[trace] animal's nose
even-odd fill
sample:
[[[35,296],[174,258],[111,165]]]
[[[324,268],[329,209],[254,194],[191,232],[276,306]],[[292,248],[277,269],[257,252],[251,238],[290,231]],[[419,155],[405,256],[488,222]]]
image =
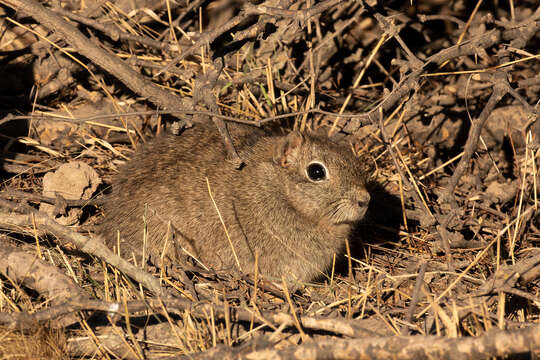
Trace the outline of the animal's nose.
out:
[[[370,200],[370,196],[368,192],[366,191],[362,191],[358,193],[357,202],[358,206],[362,208],[367,208]]]

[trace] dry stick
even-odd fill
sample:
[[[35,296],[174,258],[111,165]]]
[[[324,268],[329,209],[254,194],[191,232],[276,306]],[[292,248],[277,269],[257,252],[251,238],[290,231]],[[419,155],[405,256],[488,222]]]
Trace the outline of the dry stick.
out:
[[[500,42],[502,35],[507,33],[496,30],[492,31],[481,35],[459,45],[455,45],[447,49],[442,50],[436,54],[429,57],[425,62],[422,68],[416,69],[403,79],[400,83],[388,96],[384,98],[380,104],[370,111],[352,119],[359,119],[364,121],[349,121],[343,129],[346,132],[352,133],[358,130],[361,125],[365,124],[368,118],[373,122],[377,120],[378,114],[381,108],[385,112],[392,108],[400,101],[411,91],[415,89],[419,86],[418,81],[425,71],[425,67],[430,63],[441,64],[446,61],[458,57],[476,54],[479,49],[483,49],[494,45]]]
[[[167,51],[169,50],[172,44],[152,39],[147,37],[130,34],[121,31],[116,27],[106,24],[102,24],[97,21],[66,10],[54,4],[54,11],[68,18],[95,29],[101,32],[114,41],[122,40],[138,42],[139,43],[151,47]]]
[[[309,12],[315,9],[315,7],[308,7],[307,9],[297,10],[288,10],[295,1],[290,0],[282,1],[280,3],[281,8],[267,7],[264,3],[253,7],[246,7],[246,10],[254,15],[259,15],[259,19],[255,25],[243,30],[237,32],[234,37],[235,42],[243,41],[250,38],[254,38],[265,32],[265,30],[269,23],[273,24],[277,27],[282,27],[286,28],[288,34],[293,34],[299,31],[300,19],[306,19],[313,15],[307,15]],[[278,18],[289,19],[289,21],[278,24],[276,23]],[[274,36],[273,40],[275,44],[277,40]],[[320,5],[324,6],[323,2],[316,5]],[[305,20],[300,21],[305,22]]]
[[[106,124],[95,123],[95,120],[106,119],[113,119],[118,117],[160,115],[186,114],[193,115],[202,115],[214,117],[218,117],[225,120],[250,125],[257,126],[261,126],[261,121],[242,120],[231,116],[221,115],[217,113],[207,111],[191,110],[185,110],[174,109],[170,110],[139,111],[135,112],[118,113],[94,115],[86,117],[78,117],[70,118],[59,114],[55,115],[37,114],[16,116],[9,114],[0,121],[0,125],[15,120],[52,120],[75,123],[87,123],[88,125],[105,126],[113,130],[125,132],[125,128],[121,127],[116,127]],[[285,114],[280,116],[280,118],[291,117],[297,116],[297,113],[292,113],[290,114]],[[356,114],[345,114],[339,116],[348,117],[356,117]],[[265,122],[276,120],[273,118],[266,119],[261,120]],[[312,110],[312,112],[316,112],[316,110]]]
[[[368,68],[384,43],[388,40],[388,34],[385,32],[380,38],[375,47],[373,48],[362,69],[356,78],[352,86],[352,90],[353,89],[357,88],[361,81]],[[353,94],[351,90],[347,96],[343,104],[340,109],[340,114],[344,112],[344,111],[351,99]],[[329,135],[332,135],[336,130],[339,121],[339,117],[336,117],[329,132]]]
[[[511,23],[509,27],[510,31],[515,31],[517,35],[515,35],[507,48],[500,50],[505,52],[504,56],[501,56],[501,63],[506,62],[510,62],[509,55],[509,49],[521,49],[525,47],[527,43],[537,32],[540,25],[540,5],[532,16],[518,24]],[[526,110],[532,114],[539,114],[537,109],[534,108],[525,101],[519,93],[509,86],[509,91],[512,96],[525,107]],[[517,82],[520,88],[526,88],[527,86],[523,86],[521,82]]]
[[[267,6],[263,4],[253,6],[249,6],[245,9],[248,13],[258,15],[268,15],[276,17],[289,18],[294,19],[300,22],[304,22],[308,20],[312,17],[321,13],[341,3],[334,0],[325,0],[320,2],[315,5],[305,9],[297,10],[292,10]]]
[[[202,101],[212,113],[219,113],[219,108],[211,90],[215,87],[216,83],[224,65],[222,56],[214,60],[213,65],[213,69],[209,70],[204,82],[198,81],[197,80],[195,88],[193,91],[193,104],[194,106],[202,100]],[[239,169],[243,164],[242,160],[235,149],[228,130],[222,118],[213,116],[212,120],[221,136],[227,152],[227,160],[231,162],[236,169]]]
[[[493,92],[477,120],[473,124],[470,129],[463,156],[457,166],[452,177],[451,177],[445,190],[442,195],[442,200],[450,203],[452,207],[457,208],[457,204],[453,193],[459,181],[469,166],[469,163],[475,150],[476,150],[481,131],[486,121],[496,105],[504,95],[513,91],[508,83],[506,70],[499,70],[492,75],[493,88]],[[525,27],[523,31],[516,34],[510,45],[513,47],[523,48],[527,42],[536,32],[540,25],[535,22],[531,23],[531,19],[526,19],[522,24],[531,25]],[[499,54],[502,62],[506,62],[505,57],[506,50],[501,50]],[[535,13],[536,16],[540,16],[540,6]],[[507,31],[503,36],[508,35]]]
[[[494,82],[493,91],[487,103],[476,121],[474,121],[470,129],[467,141],[464,148],[463,155],[455,169],[454,172],[442,194],[442,199],[443,201],[451,204],[453,208],[457,208],[457,204],[453,193],[460,179],[468,168],[471,158],[477,147],[481,131],[494,108],[497,104],[508,91],[508,84],[506,78],[507,74],[503,71],[499,71],[495,73],[493,78]]]
[[[449,239],[448,226],[456,214],[457,210],[451,210],[449,213],[442,217],[442,221],[436,226],[436,228],[442,240],[443,246],[445,253],[447,266],[449,271],[454,271],[454,267],[452,259],[451,249],[451,245]]]
[[[537,30],[540,25],[540,5],[531,16],[517,24],[513,22],[506,22],[502,24],[508,31],[504,37],[505,40],[511,40],[510,47],[516,49],[522,49],[526,44],[535,34]]]
[[[528,300],[532,303],[539,303],[540,301],[540,296],[536,296],[525,291],[517,289],[513,287],[508,286],[504,286],[497,289],[499,290],[499,295],[503,295],[505,293],[521,297]],[[504,317],[503,320],[504,322]]]
[[[117,131],[126,132],[125,128],[112,126],[95,122],[95,120],[116,118],[117,117],[159,115],[185,114],[194,115],[202,115],[225,120],[259,127],[267,123],[286,118],[295,117],[301,115],[313,113],[344,118],[358,119],[359,124],[366,124],[370,123],[369,118],[364,114],[338,114],[318,109],[311,109],[283,114],[278,115],[258,120],[244,120],[237,118],[208,111],[190,110],[177,110],[166,110],[144,111],[120,113],[94,115],[86,117],[81,117],[69,118],[59,114],[55,115],[37,114],[16,116],[9,114],[0,121],[0,126],[8,122],[18,120],[53,120],[74,123],[85,123],[89,125],[104,126]],[[197,123],[197,119],[193,119],[193,122]]]
[[[164,31],[162,33],[158,38],[158,40],[162,40],[167,34],[171,34],[171,28],[174,29],[190,12],[192,10],[196,8],[198,8],[207,0],[197,0],[195,1],[190,3],[183,13],[182,15],[178,16],[175,20],[170,23],[170,27]]]
[[[468,168],[473,154],[476,150],[482,129],[494,108],[506,93],[515,93],[508,83],[506,71],[501,69],[494,74],[490,76],[490,80],[494,83],[493,92],[478,119],[474,122],[470,129],[468,138],[463,153],[463,155],[455,170],[453,175],[448,182],[447,186],[441,197],[442,202],[449,203],[454,212],[458,209],[458,205],[453,193],[460,179]],[[443,223],[438,229],[443,241],[448,260],[448,264],[451,265],[449,249],[450,245],[447,238],[447,232],[448,224],[455,213],[451,213],[446,215]],[[528,40],[534,33],[529,30],[522,36],[518,36],[512,41],[511,46],[522,48]],[[503,49],[497,52],[502,64],[510,61],[506,55],[507,51]],[[540,15],[540,6],[537,11]],[[531,109],[528,103],[526,108]],[[462,36],[458,42],[460,44]],[[530,26],[532,29],[536,26]]]
[[[94,206],[103,205],[104,201],[100,199],[75,200],[65,199],[61,196],[57,194],[57,198],[48,197],[38,194],[30,193],[21,191],[13,190],[9,190],[0,192],[0,198],[7,198],[5,199],[13,198],[20,199],[32,202],[41,203],[41,202],[53,205],[67,207],[77,207]]]
[[[219,209],[212,194],[212,191],[210,183],[208,177],[205,177],[207,185],[208,193],[215,209],[221,223],[230,246],[237,266],[239,271],[242,272],[242,269],[236,252],[228,231],[226,225]]]
[[[275,19],[270,18],[267,16],[260,16],[256,24],[245,29],[239,31],[234,34],[234,42],[240,43],[241,42],[247,40],[251,38],[256,38],[259,34],[264,33],[266,26],[271,22],[275,22]]]
[[[294,319],[294,323],[301,337],[304,342],[309,340],[309,338],[305,332],[304,332],[301,324],[296,314],[296,310],[292,302],[288,288],[286,283],[285,276],[282,276],[282,282],[283,290],[287,299],[287,301],[289,305],[290,312],[292,313]]]
[[[401,167],[399,162],[393,150],[385,130],[382,118],[382,108],[379,108],[379,119],[378,124],[374,122],[373,123],[374,126],[378,126],[381,133],[382,140],[388,151],[391,156],[395,166],[403,182],[408,189],[412,194],[415,200],[418,205],[422,204],[426,207],[424,213],[432,218],[434,217],[426,203],[423,200],[420,195],[420,191],[416,185],[411,183]],[[411,190],[414,188],[416,191]]]
[[[402,27],[395,25],[393,20],[378,13],[375,13],[374,16],[379,23],[380,26],[386,35],[387,34],[390,38],[395,38],[405,52],[409,63],[412,69],[421,68],[423,64],[412,52],[401,38],[399,34]]]
[[[531,282],[539,278],[540,278],[540,254],[528,259],[522,260],[511,267],[514,271],[520,275],[519,281],[522,285],[526,285]],[[535,214],[537,217],[539,212],[537,209]]]
[[[315,100],[316,95],[315,86],[319,73],[320,66],[319,62],[320,58],[317,56],[317,71],[315,71],[315,62],[313,54],[312,26],[312,21],[307,21],[307,38],[306,42],[308,47],[309,69],[309,80],[310,90],[309,95],[306,100],[304,107],[307,109],[315,107],[316,98]],[[300,131],[304,131],[307,119],[307,115],[302,117],[300,128]],[[272,99],[274,99],[273,89],[273,83],[269,82],[272,86],[268,91],[272,91]],[[311,6],[311,2],[308,0],[306,5],[309,7]]]
[[[200,300],[199,295],[196,290],[195,285],[191,279],[187,276],[186,272],[183,267],[177,264],[173,267],[174,272],[173,270],[171,276],[171,277],[175,277],[173,276],[176,275],[177,279],[184,285],[185,289],[188,293],[192,297],[194,301],[198,301]]]
[[[329,42],[334,40],[337,36],[341,35],[343,31],[361,18],[359,18],[363,11],[364,10],[360,10],[356,15],[356,16],[339,25],[339,26],[335,31],[328,34],[323,38],[313,50],[314,54],[318,52]],[[296,70],[302,70],[306,65],[310,58],[305,58],[301,64]]]
[[[479,288],[473,295],[469,294],[463,300],[458,301],[456,305],[460,307],[457,312],[457,318],[461,320],[475,312],[475,308],[483,309],[486,306],[491,306],[493,301],[497,300],[499,292],[504,292],[520,296],[533,302],[539,299],[515,288],[518,282],[521,286],[525,286],[536,279],[540,278],[540,254],[520,261],[513,265],[503,267],[498,270],[487,280]],[[453,305],[441,304],[442,307],[449,308],[450,311],[455,311]]]
[[[525,286],[536,279],[540,278],[540,253],[538,255],[518,261],[516,264],[502,267],[489,278],[476,292],[475,297],[494,293],[503,288],[514,287],[518,282],[523,286]]]
[[[434,336],[398,336],[371,338],[349,339],[319,339],[315,342],[310,342],[299,345],[278,349],[267,344],[233,348],[221,346],[196,355],[190,355],[190,359],[268,359],[348,359],[352,358],[368,360],[373,359],[415,360],[429,359],[464,360],[473,360],[529,353],[540,348],[540,324],[522,329],[501,331],[490,331],[481,336],[461,338],[446,338]]]
[[[411,323],[413,322],[413,318],[416,307],[420,298],[421,289],[424,283],[424,278],[427,267],[427,262],[422,261],[419,272],[416,278],[416,281],[411,300],[408,308],[407,313],[405,320],[406,322]],[[409,327],[406,331],[410,334],[411,330]]]
[[[57,14],[34,0],[0,0],[0,2],[14,9],[25,13],[31,16],[42,25],[48,28],[55,31],[63,37],[63,39],[76,49],[76,51],[89,59],[106,71],[113,75],[134,92],[146,98],[151,102],[160,107],[171,110],[177,108],[190,108],[190,100],[179,97],[172,93],[160,88],[149,80],[135,71],[117,57],[104,50],[96,45],[80,32],[77,28]]]
[[[213,313],[218,318],[225,319],[225,311],[223,307],[206,302],[193,302],[184,298],[147,298],[143,300],[128,300],[126,304],[85,298],[77,298],[33,313],[23,312],[14,313],[0,312],[0,324],[21,329],[31,329],[38,323],[44,323],[80,311],[100,311],[122,315],[144,312],[162,313],[164,308],[169,313],[183,315],[189,310],[189,314],[195,318],[206,319],[209,313]],[[270,326],[277,324],[295,328],[299,322],[303,328],[326,331],[345,336],[354,337],[376,336],[378,332],[370,330],[367,326],[362,328],[362,324],[372,324],[372,322],[357,320],[349,320],[342,318],[330,318],[303,316],[299,316],[297,320],[290,314],[265,311],[258,313],[248,309],[229,308],[232,317],[239,321],[252,321]]]
[[[252,279],[251,279],[249,275],[241,274],[241,279],[250,285],[255,286],[261,289],[264,293],[268,293],[275,297],[285,301],[286,298],[282,290],[274,286],[272,282],[263,278],[257,279],[257,283]]]
[[[462,28],[465,24],[465,22],[458,18],[454,16],[441,14],[429,15],[422,14],[418,14],[418,19],[423,23],[430,21],[442,20],[450,22],[453,22],[458,25],[458,27]]]
[[[219,27],[210,31],[200,34],[200,38],[191,46],[174,59],[154,76],[157,76],[167,71],[188,56],[192,54],[202,46],[211,44],[216,38],[229,31],[250,17],[255,16],[267,15],[288,18],[292,18],[304,22],[311,17],[320,13],[338,4],[335,0],[325,0],[312,7],[305,10],[292,10],[270,7],[263,4],[255,5],[247,5],[242,9],[238,15],[231,19],[226,23]]]
[[[529,293],[522,290],[516,289],[512,287],[503,287],[499,288],[500,294],[506,293],[518,296],[528,300],[532,303],[539,303],[540,301],[540,296],[533,296],[535,295]]]
[[[494,244],[498,241],[506,231],[518,221],[519,217],[518,217],[505,226],[496,236],[496,237],[487,244],[484,249],[477,254],[474,259],[458,276],[445,290],[434,299],[432,303],[422,310],[416,317],[417,318],[421,317],[425,313],[431,308],[433,304],[438,304],[439,301],[450,292],[459,281],[468,273],[470,269],[474,267]],[[530,207],[521,214],[522,218],[534,209],[534,207]]]
[[[24,284],[28,287],[38,292],[53,304],[59,304],[69,298],[73,298],[77,297],[81,298],[86,297],[81,288],[73,282],[73,279],[63,273],[56,267],[38,257],[37,254],[32,254],[10,243],[5,237],[0,240],[0,272],[11,279]]]
[[[164,295],[164,291],[157,280],[150,274],[136,267],[127,261],[115,254],[104,245],[104,243],[97,238],[88,238],[58,223],[39,211],[31,210],[29,214],[24,214],[5,217],[2,219],[2,223],[22,226],[32,224],[34,220],[37,226],[41,226],[57,236],[58,241],[63,245],[70,243],[74,244],[80,251],[97,257],[116,267],[127,275],[140,283],[156,295]],[[0,206],[10,209],[15,209],[17,205],[9,201],[0,199]]]
[[[526,112],[533,114],[540,115],[540,109],[537,109],[530,105],[515,89],[511,88],[508,89],[509,94],[523,106]],[[526,90],[527,86],[526,86],[524,87],[519,87]],[[526,129],[528,126],[523,127]]]
[[[503,267],[493,274],[474,294],[470,294],[457,302],[458,309],[456,318],[461,320],[476,312],[476,309],[480,309],[481,316],[485,316],[483,310],[486,306],[490,307],[498,298],[499,292],[504,292],[523,297],[533,302],[538,301],[538,298],[519,290],[514,289],[518,282],[521,286],[525,286],[536,279],[540,278],[540,254],[530,258],[522,260],[515,264],[510,266]],[[452,312],[456,310],[454,304],[441,304],[441,307],[445,307]]]
[[[200,38],[192,45],[175,58],[153,76],[156,77],[163,73],[167,72],[172,67],[176,66],[176,64],[192,54],[199,49],[202,45],[208,45],[212,42],[218,37],[224,33],[230,30],[239,24],[250,16],[245,11],[241,11],[240,14],[230,20],[225,24],[211,31],[200,34]]]

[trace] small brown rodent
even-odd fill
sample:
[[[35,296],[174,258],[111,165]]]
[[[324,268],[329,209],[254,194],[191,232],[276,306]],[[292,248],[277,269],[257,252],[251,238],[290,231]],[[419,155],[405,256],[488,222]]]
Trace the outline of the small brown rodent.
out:
[[[198,125],[185,131],[180,137],[169,135],[159,136],[144,147],[124,166],[113,182],[113,190],[105,206],[105,220],[100,229],[110,247],[116,245],[119,230],[121,251],[124,256],[141,256],[146,242],[146,253],[159,261],[163,256],[171,261],[176,259],[177,251],[186,251],[205,265],[216,269],[237,267],[238,262],[243,272],[254,272],[255,258],[257,252],[259,269],[262,275],[280,278],[284,276],[289,281],[309,281],[324,273],[332,263],[333,255],[341,253],[353,226],[365,216],[370,197],[365,187],[365,175],[361,164],[349,147],[337,144],[325,137],[292,132],[287,135],[267,135],[261,130],[245,126],[229,126],[234,145],[246,165],[238,171],[226,159],[226,152],[220,136],[213,127]]]

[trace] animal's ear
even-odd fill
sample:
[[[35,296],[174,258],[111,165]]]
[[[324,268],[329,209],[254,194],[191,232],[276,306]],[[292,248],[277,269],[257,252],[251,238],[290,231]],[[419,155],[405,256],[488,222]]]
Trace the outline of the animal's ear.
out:
[[[298,131],[294,131],[285,136],[278,140],[275,145],[274,152],[274,162],[282,166],[282,167],[286,167],[293,163],[298,157],[300,149],[305,140],[304,136]]]

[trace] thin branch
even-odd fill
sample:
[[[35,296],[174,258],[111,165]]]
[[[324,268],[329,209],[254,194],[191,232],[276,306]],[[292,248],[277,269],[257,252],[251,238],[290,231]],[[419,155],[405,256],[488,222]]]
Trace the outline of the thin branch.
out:
[[[33,224],[38,227],[42,227],[57,236],[57,240],[63,245],[70,243],[75,245],[80,251],[97,257],[116,267],[127,275],[144,285],[148,289],[157,295],[162,295],[164,292],[159,283],[152,275],[136,267],[127,261],[115,254],[105,246],[104,242],[97,237],[91,238],[86,237],[58,223],[39,211],[26,209],[31,213],[12,216],[4,216],[1,221],[3,224],[23,226],[29,226]],[[6,200],[0,199],[0,206],[12,210],[18,209],[16,204]]]

